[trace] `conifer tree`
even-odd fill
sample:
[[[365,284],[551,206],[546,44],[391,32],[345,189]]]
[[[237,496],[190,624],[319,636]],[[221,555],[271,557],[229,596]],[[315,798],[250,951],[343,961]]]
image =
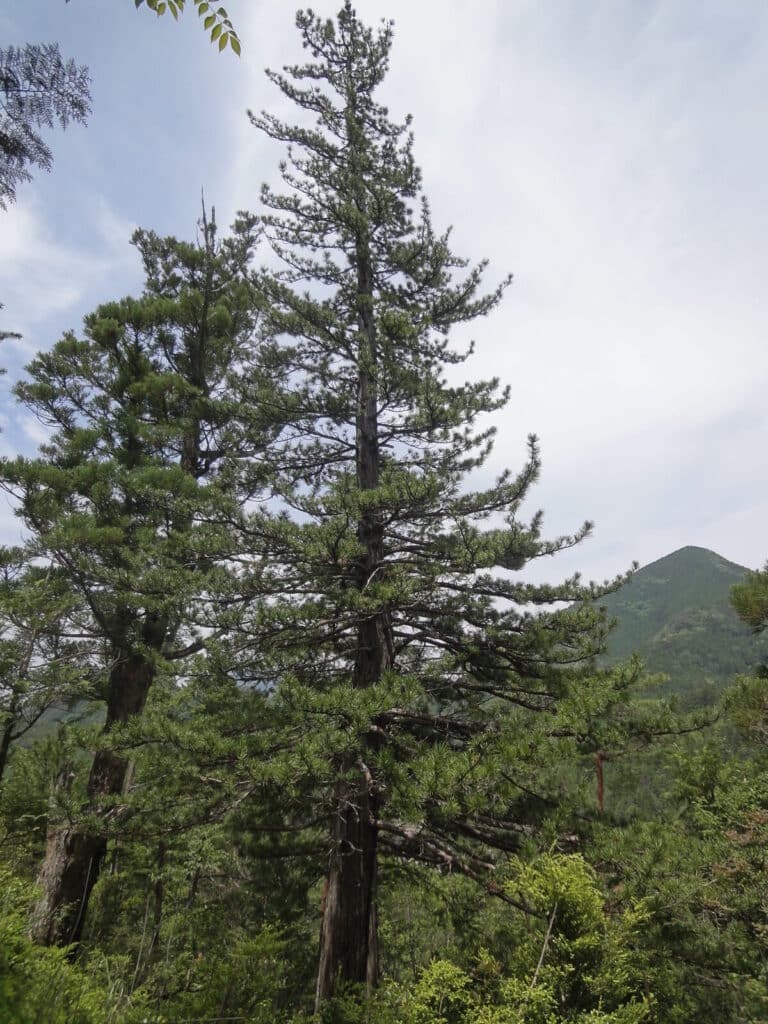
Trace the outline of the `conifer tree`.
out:
[[[45,860],[38,878],[44,894],[34,914],[33,931],[39,942],[65,944],[79,940],[90,894],[106,850],[109,829],[118,817],[115,805],[130,780],[130,760],[115,745],[121,728],[140,717],[160,669],[177,667],[202,646],[215,621],[216,598],[228,575],[221,564],[233,551],[233,533],[228,524],[250,492],[258,462],[242,470],[244,456],[254,456],[262,432],[248,374],[256,313],[247,269],[257,237],[252,220],[240,219],[231,237],[218,244],[214,223],[203,217],[201,242],[191,245],[139,231],[134,238],[146,270],[146,290],[140,298],[108,303],[86,318],[83,337],[68,334],[49,352],[38,355],[28,368],[30,380],[17,386],[18,397],[54,432],[38,458],[6,461],[1,469],[4,484],[18,499],[18,512],[30,533],[30,550],[63,571],[89,614],[79,630],[90,637],[93,667],[103,676],[95,685],[107,712],[103,734],[90,767],[83,819],[50,823]]]
[[[295,420],[272,451],[283,512],[262,508],[248,524],[259,584],[274,600],[256,607],[246,624],[253,659],[242,658],[243,671],[273,694],[269,713],[283,716],[284,752],[259,768],[280,794],[287,834],[326,823],[326,877],[316,998],[319,1006],[343,983],[375,984],[378,977],[376,882],[380,855],[417,859],[488,883],[497,852],[515,850],[546,802],[528,787],[553,744],[582,742],[589,727],[575,724],[580,693],[590,693],[591,660],[603,643],[602,618],[586,600],[597,592],[572,578],[557,586],[531,585],[514,576],[529,562],[578,543],[590,530],[588,522],[572,535],[543,540],[541,514],[522,522],[520,507],[539,472],[539,449],[533,436],[524,468],[485,485],[482,469],[491,449],[494,430],[477,419],[504,406],[509,394],[495,380],[456,384],[457,367],[471,354],[451,344],[450,328],[482,318],[496,307],[508,282],[483,293],[484,262],[472,267],[451,252],[449,233],[435,231],[413,154],[409,120],[397,125],[374,96],[387,72],[393,25],[368,30],[347,0],[334,23],[300,11],[296,22],[312,61],[268,76],[307,116],[296,126],[268,114],[250,117],[257,128],[289,146],[281,171],[287,192],[263,188],[265,230],[283,267],[260,278],[267,318],[294,386]]]

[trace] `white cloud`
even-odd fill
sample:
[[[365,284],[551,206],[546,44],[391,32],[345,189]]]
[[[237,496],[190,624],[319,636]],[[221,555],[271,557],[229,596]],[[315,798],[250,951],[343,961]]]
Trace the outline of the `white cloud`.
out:
[[[83,290],[82,278],[93,273],[95,268],[94,259],[83,253],[73,252],[67,245],[53,237],[40,211],[32,200],[22,205],[16,205],[3,215],[3,230],[0,236],[0,287],[7,313],[23,319],[14,321],[24,325],[33,324],[46,316],[69,308],[77,301]],[[44,294],[45,304],[40,301]]]
[[[133,234],[139,225],[119,215],[110,205],[103,195],[96,198],[94,214],[94,226],[111,258],[111,262],[123,266],[127,264],[133,264],[137,261],[128,244]]]
[[[134,226],[117,215],[105,197],[94,195],[88,206],[88,223],[80,226],[85,238],[76,242],[69,239],[66,231],[52,219],[50,210],[37,198],[32,184],[22,202],[3,213],[0,237],[0,299],[5,307],[1,314],[3,328],[21,333],[21,340],[6,342],[3,352],[4,364],[15,370],[38,350],[48,348],[64,329],[76,326],[90,305],[114,296],[114,281],[130,281],[137,277],[138,259],[128,243]]]
[[[24,335],[21,349],[28,353],[36,350],[51,340],[39,338],[37,328],[67,312],[82,313],[81,304],[93,289],[136,260],[127,243],[133,228],[117,216],[103,197],[95,197],[92,206],[92,231],[86,244],[74,244],[53,227],[50,214],[35,197],[32,186],[24,202],[14,205],[3,215],[0,237],[0,296],[5,306],[3,323]]]
[[[31,415],[27,415],[16,419],[16,426],[21,428],[23,433],[36,447],[44,444],[50,439],[50,433],[40,421]]]

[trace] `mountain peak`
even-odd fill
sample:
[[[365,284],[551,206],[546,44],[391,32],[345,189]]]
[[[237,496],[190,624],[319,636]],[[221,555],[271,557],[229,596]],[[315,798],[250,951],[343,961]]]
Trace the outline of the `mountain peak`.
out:
[[[677,693],[688,707],[713,700],[737,674],[750,671],[756,663],[764,660],[761,644],[740,621],[730,604],[730,588],[743,579],[748,570],[703,547],[689,545],[672,552],[640,568],[625,585],[601,601],[618,624],[608,639],[608,656],[611,661],[623,660],[634,652],[639,653],[651,672],[662,672],[670,677],[665,691]]]
[[[733,572],[739,579],[747,572],[747,568],[732,562],[710,549],[693,545],[686,545],[644,566],[638,571],[638,575],[648,570],[652,570],[661,567],[672,568],[676,571],[684,571],[692,568],[715,567],[719,570],[725,569]]]

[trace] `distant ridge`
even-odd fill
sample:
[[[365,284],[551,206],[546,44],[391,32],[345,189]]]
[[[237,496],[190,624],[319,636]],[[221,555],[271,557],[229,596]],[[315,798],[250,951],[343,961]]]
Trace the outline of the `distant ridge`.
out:
[[[608,659],[612,662],[624,659],[634,652],[640,653],[650,672],[662,672],[670,677],[664,691],[679,696],[683,707],[695,707],[714,702],[737,674],[748,672],[768,656],[768,645],[764,637],[755,637],[739,620],[729,603],[730,587],[742,579],[748,570],[705,548],[688,545],[641,568],[626,585],[600,602],[618,622],[608,641]]]

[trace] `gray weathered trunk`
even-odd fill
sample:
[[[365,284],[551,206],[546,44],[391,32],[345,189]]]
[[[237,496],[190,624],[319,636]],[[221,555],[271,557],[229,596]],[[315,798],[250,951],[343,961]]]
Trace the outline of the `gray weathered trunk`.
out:
[[[333,845],[326,890],[316,995],[318,1005],[334,994],[339,982],[363,983],[370,989],[378,979],[375,894],[377,863],[377,833],[371,822],[371,797],[366,791],[365,781],[361,779],[360,786],[345,785],[337,787],[336,796],[337,811],[331,836]]]
[[[49,825],[45,855],[37,880],[43,894],[33,909],[30,922],[30,935],[36,942],[46,945],[69,945],[80,941],[90,895],[97,880],[107,848],[107,819],[113,798],[123,793],[130,781],[130,761],[107,749],[101,749],[94,756],[88,780],[86,811],[90,818],[89,823],[68,825],[53,823]],[[115,724],[123,723],[142,712],[154,675],[154,664],[143,654],[130,653],[118,658],[110,674],[107,713],[104,732],[108,733]]]

